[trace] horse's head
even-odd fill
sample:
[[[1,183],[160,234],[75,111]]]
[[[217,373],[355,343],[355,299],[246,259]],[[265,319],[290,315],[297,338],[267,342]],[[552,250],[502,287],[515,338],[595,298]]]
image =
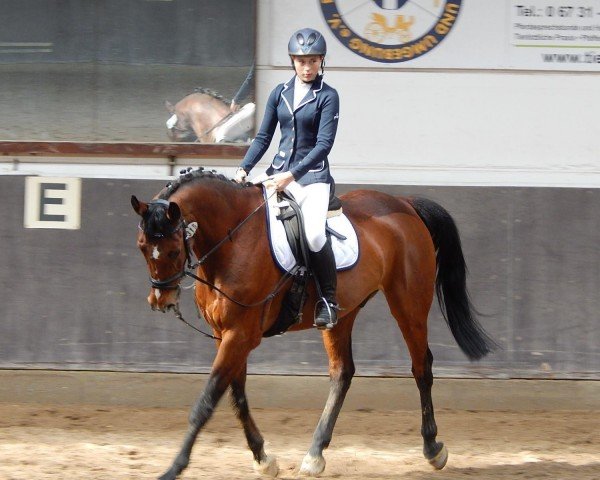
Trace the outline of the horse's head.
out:
[[[177,105],[173,106],[170,102],[166,101],[165,105],[167,109],[171,114],[166,123],[167,129],[167,134],[170,140],[174,142],[194,142],[197,138],[192,126],[189,121],[187,115],[177,109]]]
[[[152,287],[148,297],[148,301],[152,309],[164,312],[170,310],[178,311],[178,303],[180,290],[179,284],[184,274],[185,263],[188,256],[185,234],[185,227],[180,208],[177,203],[164,200],[154,200],[148,203],[141,202],[133,195],[130,201],[134,210],[141,218],[137,240],[137,244],[145,258],[150,272],[150,280]]]

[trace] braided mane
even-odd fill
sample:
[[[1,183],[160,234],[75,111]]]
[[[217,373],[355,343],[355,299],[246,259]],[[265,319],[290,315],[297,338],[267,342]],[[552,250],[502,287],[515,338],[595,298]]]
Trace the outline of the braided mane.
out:
[[[181,187],[209,179],[221,182],[232,188],[244,188],[245,186],[251,184],[241,185],[222,174],[217,173],[215,170],[205,170],[204,167],[199,167],[193,171],[191,168],[185,169],[180,171],[180,176],[172,182],[169,182],[159,194],[158,198],[166,200],[172,195]]]
[[[221,94],[214,90],[208,88],[200,87],[196,87],[193,93],[206,94],[227,104],[231,103],[231,100],[224,97]]]

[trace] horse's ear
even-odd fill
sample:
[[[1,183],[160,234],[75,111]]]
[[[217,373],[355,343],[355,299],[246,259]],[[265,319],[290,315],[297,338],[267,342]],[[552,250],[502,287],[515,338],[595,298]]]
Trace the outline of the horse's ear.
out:
[[[139,201],[135,195],[131,195],[131,204],[134,210],[138,215],[143,216],[146,212],[148,208],[148,207],[147,203],[141,202]]]
[[[169,205],[167,211],[167,217],[172,223],[178,222],[181,217],[181,211],[177,203],[173,202],[169,202]]]
[[[167,99],[165,102],[165,106],[168,111],[172,114],[174,113],[175,109],[175,108]]]

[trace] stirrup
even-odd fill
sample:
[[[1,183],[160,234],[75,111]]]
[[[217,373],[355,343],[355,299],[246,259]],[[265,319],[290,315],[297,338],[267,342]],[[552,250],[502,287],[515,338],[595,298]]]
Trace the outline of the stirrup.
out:
[[[339,305],[331,303],[327,301],[323,298],[322,298],[317,301],[315,312],[315,317],[313,326],[320,330],[330,330],[336,325],[338,320],[337,313],[340,309]],[[327,318],[320,316],[325,312]]]

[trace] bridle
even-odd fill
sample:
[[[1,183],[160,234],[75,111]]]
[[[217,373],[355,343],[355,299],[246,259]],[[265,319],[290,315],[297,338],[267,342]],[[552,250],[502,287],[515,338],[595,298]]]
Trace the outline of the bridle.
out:
[[[149,278],[152,287],[165,290],[174,290],[179,288],[179,284],[171,285],[173,282],[182,278],[186,275],[185,262],[182,270],[167,279],[161,280],[156,279],[151,276]],[[180,230],[182,230],[182,234],[184,241],[184,246],[186,257],[186,261],[191,265],[191,255],[188,240],[186,237],[186,222],[182,219],[171,231],[164,233],[156,233],[152,236],[155,238],[164,238],[172,236]],[[168,207],[169,203],[168,201],[161,199],[156,199],[149,202],[148,205],[162,205]],[[138,225],[139,230],[143,231],[142,220]]]
[[[198,225],[194,222],[188,224],[184,219],[169,232],[153,235],[159,238],[169,237],[181,230],[186,258],[181,270],[169,278],[162,280],[151,277],[149,279],[152,287],[163,290],[180,290],[180,285],[172,283],[187,276],[217,291],[230,301],[241,307],[248,308],[264,305],[263,314],[261,321],[262,326],[268,310],[269,304],[281,290],[287,282],[296,272],[298,265],[290,271],[286,271],[277,282],[269,294],[261,300],[256,302],[247,304],[233,298],[215,285],[196,275],[193,270],[204,264],[209,257],[227,241],[233,242],[233,234],[240,229],[261,209],[276,192],[274,191],[245,218],[203,256],[193,263],[193,252],[189,245],[189,241],[193,237]],[[219,340],[221,339],[200,330],[186,321],[179,310],[175,308],[175,316],[195,330],[207,337]],[[147,204],[169,206],[169,201],[161,199],[155,199]],[[137,228],[143,230],[141,221]],[[200,312],[198,308],[198,316]]]

